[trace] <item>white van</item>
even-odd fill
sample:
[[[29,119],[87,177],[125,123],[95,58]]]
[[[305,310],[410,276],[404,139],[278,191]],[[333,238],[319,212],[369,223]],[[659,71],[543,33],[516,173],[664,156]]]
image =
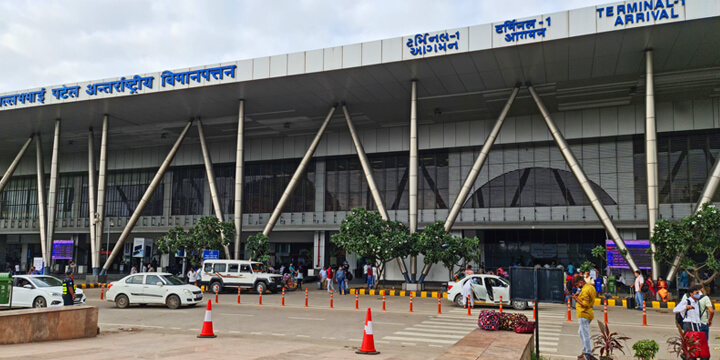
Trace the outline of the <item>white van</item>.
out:
[[[269,290],[274,293],[278,292],[282,288],[283,284],[282,276],[268,273],[267,267],[263,264],[258,262],[243,260],[221,260],[217,259],[204,261],[202,270],[200,283],[208,287],[212,293],[221,292],[223,288],[252,288],[259,292],[263,292]]]

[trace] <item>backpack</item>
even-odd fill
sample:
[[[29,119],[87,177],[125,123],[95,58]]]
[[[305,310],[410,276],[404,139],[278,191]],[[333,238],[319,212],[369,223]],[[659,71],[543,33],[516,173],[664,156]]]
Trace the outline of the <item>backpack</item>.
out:
[[[682,327],[684,320],[687,316],[687,310],[683,316],[681,313],[676,313],[675,316],[676,324],[681,327]],[[703,318],[702,317],[704,313],[704,309],[699,309],[699,318]],[[691,303],[689,298],[688,296],[685,300],[687,301],[687,305],[691,305]],[[703,299],[706,295],[702,295],[700,299],[697,300],[698,302]]]
[[[647,282],[644,282],[641,288],[641,292],[644,292],[642,293],[649,291],[649,288]]]
[[[478,319],[478,326],[482,329],[489,331],[495,331],[499,330],[500,320],[499,313],[492,310],[484,310],[479,313]]]
[[[352,272],[347,271],[349,272],[347,272],[347,277],[348,281],[354,280],[353,279],[353,277]]]

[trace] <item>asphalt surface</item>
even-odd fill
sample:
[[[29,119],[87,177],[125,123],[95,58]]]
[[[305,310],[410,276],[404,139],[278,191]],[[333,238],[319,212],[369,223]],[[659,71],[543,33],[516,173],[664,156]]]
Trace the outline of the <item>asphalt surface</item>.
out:
[[[95,339],[74,340],[66,342],[76,348],[88,348],[97,359],[118,356],[116,349],[124,349],[130,357],[141,358],[181,357],[198,352],[223,353],[229,348],[251,358],[272,358],[284,356],[327,358],[354,358],[354,350],[360,348],[367,309],[372,309],[375,346],[384,359],[434,359],[477,326],[477,311],[486,307],[473,309],[471,316],[448,300],[442,299],[442,314],[438,314],[437,298],[413,298],[413,313],[409,312],[409,297],[386,297],[386,311],[382,311],[382,296],[359,295],[359,310],[355,310],[355,295],[334,295],[332,309],[328,292],[313,290],[309,291],[309,307],[304,307],[304,291],[288,292],[283,307],[281,294],[264,294],[262,306],[258,304],[258,294],[242,294],[239,306],[236,294],[219,294],[219,303],[215,303],[215,296],[207,293],[202,305],[171,310],[161,306],[133,306],[127,309],[117,309],[112,302],[99,300],[100,289],[87,289],[88,305],[98,306],[101,336]],[[609,328],[632,338],[627,344],[626,354],[617,359],[632,359],[631,344],[640,339],[655,339],[661,350],[656,359],[676,359],[667,352],[666,340],[677,333],[671,309],[648,309],[647,318],[648,326],[642,326],[642,312],[618,307],[608,307]],[[574,359],[581,351],[575,311],[571,311],[572,321],[567,322],[567,305],[541,304],[539,308],[540,352],[546,359]],[[4,346],[0,358],[44,354],[45,343]],[[216,339],[197,339],[203,324],[208,299],[212,299],[212,321]],[[720,347],[720,330],[717,325],[711,328],[711,348]],[[596,319],[603,320],[602,306],[594,306]],[[591,324],[591,336],[599,333],[597,324]],[[57,354],[57,347],[47,347],[47,354]],[[532,320],[532,310],[521,311]],[[719,350],[713,350],[713,358],[720,356]],[[516,311],[506,307],[503,311]]]

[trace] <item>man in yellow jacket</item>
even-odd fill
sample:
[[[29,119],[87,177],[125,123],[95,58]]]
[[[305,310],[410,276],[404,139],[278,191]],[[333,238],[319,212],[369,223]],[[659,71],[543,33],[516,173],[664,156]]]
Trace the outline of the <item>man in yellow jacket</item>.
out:
[[[578,356],[578,359],[592,359],[592,349],[590,340],[589,327],[590,323],[594,318],[593,307],[597,293],[594,286],[585,282],[585,280],[581,275],[576,275],[573,280],[576,288],[580,288],[581,290],[580,294],[573,294],[572,296],[576,302],[576,312],[579,324],[579,328],[578,333],[580,337],[582,345],[582,354]]]

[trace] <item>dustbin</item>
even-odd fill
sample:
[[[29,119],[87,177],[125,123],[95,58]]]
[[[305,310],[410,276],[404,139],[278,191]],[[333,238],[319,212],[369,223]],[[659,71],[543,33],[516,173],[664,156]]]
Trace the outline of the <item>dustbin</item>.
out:
[[[11,301],[12,293],[12,275],[9,273],[0,273],[0,305],[5,306],[9,306]]]
[[[614,275],[610,275],[608,278],[608,293],[616,294],[616,279]]]

